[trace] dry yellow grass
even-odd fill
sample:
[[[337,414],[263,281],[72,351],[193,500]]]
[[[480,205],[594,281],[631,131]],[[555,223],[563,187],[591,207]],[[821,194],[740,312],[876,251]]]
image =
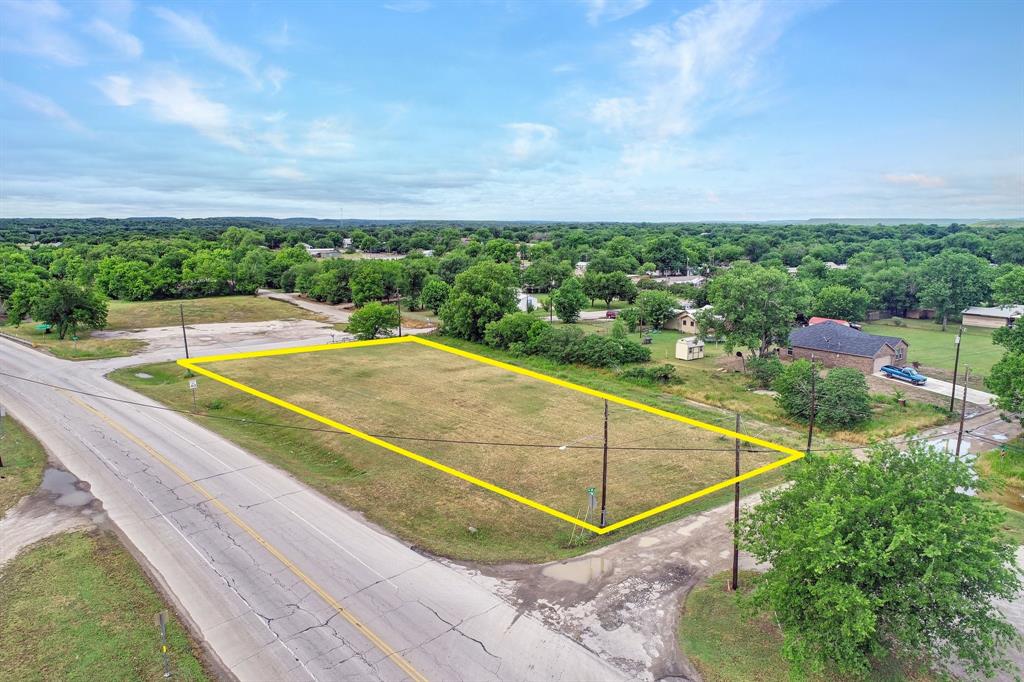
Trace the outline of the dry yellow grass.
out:
[[[599,399],[428,348],[407,345],[351,349],[221,362],[209,365],[210,369],[262,391],[384,439],[569,514],[577,514],[586,499],[586,488],[601,485],[604,402]],[[608,495],[611,520],[620,520],[733,476],[733,442],[726,437],[627,407],[610,405]],[[352,467],[373,474],[413,464],[412,479],[391,480],[382,496],[403,485],[429,486],[451,483],[451,477],[373,445],[334,433],[315,433],[311,436],[329,448],[339,448]],[[743,452],[743,472],[783,457],[779,452]],[[517,447],[507,443],[528,443],[537,447]],[[466,490],[459,491],[454,499],[464,500]],[[270,406],[284,417],[285,409]],[[417,439],[474,442],[453,443]],[[470,484],[455,481],[463,489]]]

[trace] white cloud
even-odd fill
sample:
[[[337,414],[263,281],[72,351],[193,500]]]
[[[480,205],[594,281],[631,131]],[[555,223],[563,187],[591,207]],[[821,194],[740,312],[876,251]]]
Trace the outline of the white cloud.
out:
[[[87,132],[86,128],[65,110],[48,97],[26,89],[4,80],[0,79],[0,90],[7,94],[11,100],[26,109],[58,122],[68,129],[77,132]]]
[[[946,186],[946,181],[943,177],[914,173],[905,173],[903,174],[887,174],[882,177],[886,182],[897,185],[908,186],[912,186],[922,188],[937,188]]]
[[[197,86],[186,77],[173,73],[165,73],[160,76],[149,77],[142,80],[134,80],[126,76],[112,75],[97,84],[101,91],[116,105],[126,107],[144,103],[148,104],[150,115],[156,120],[164,122],[189,126],[202,135],[221,144],[242,151],[246,147],[232,131],[232,117],[230,109],[224,104],[210,100],[197,91]]]
[[[264,171],[264,175],[280,179],[295,181],[307,180],[307,175],[294,166],[284,165],[269,168]]]
[[[587,10],[586,13],[588,22],[593,25],[618,20],[635,13],[649,5],[649,0],[583,0]]]
[[[526,161],[534,159],[550,151],[553,147],[559,130],[551,126],[543,124],[527,122],[520,122],[507,124],[503,127],[513,132],[514,138],[508,147],[508,151],[512,158],[518,161]]]
[[[0,4],[0,22],[3,26],[3,37],[0,41],[0,50],[40,57],[63,66],[79,66],[86,63],[84,53],[79,44],[66,33],[60,25],[70,15],[63,6],[53,0],[8,0]]]
[[[763,56],[775,45],[787,25],[804,6],[767,4],[757,0],[728,1],[716,0],[682,15],[670,23],[656,25],[634,35],[631,42],[633,54],[628,64],[630,91],[599,99],[591,107],[591,119],[608,132],[625,134],[626,143],[633,146],[633,157],[658,158],[657,150],[668,140],[690,134],[723,111],[733,113],[755,99]],[[651,151],[640,153],[637,145],[651,146]]]
[[[388,10],[401,13],[419,13],[424,12],[432,8],[433,4],[428,0],[392,0],[394,1],[383,4],[383,7]]]
[[[154,7],[153,12],[171,28],[174,34],[188,46],[205,54],[215,61],[242,74],[255,86],[262,87],[262,81],[257,67],[260,57],[246,49],[220,39],[206,24],[197,17],[184,15],[162,7]],[[277,67],[268,67],[268,71]],[[275,84],[280,85],[280,78]],[[275,73],[283,73],[282,69]]]
[[[290,32],[290,27],[287,22],[283,22],[279,30],[273,33],[265,35],[262,40],[268,46],[276,50],[284,50],[292,45],[292,40]]]
[[[271,66],[265,69],[263,73],[264,77],[270,84],[273,89],[274,93],[280,92],[283,86],[284,81],[290,76],[290,73],[281,67]]]
[[[106,21],[98,18],[87,24],[86,31],[124,56],[134,59],[140,57],[143,51],[143,47],[141,41],[131,33],[118,29]]]
[[[336,118],[322,118],[313,121],[310,125],[305,138],[305,143],[300,151],[304,154],[310,156],[333,157],[350,155],[354,147],[351,134],[347,126],[343,125]]]

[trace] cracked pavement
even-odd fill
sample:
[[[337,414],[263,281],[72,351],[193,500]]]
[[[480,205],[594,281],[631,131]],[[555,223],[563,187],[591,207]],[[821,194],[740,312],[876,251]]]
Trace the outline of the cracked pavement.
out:
[[[497,584],[455,564],[424,556],[285,474],[179,414],[78,395],[4,377],[0,382],[0,400],[36,435],[55,459],[90,487],[112,524],[171,600],[222,671],[242,680],[400,680],[412,677],[399,658],[428,680],[610,680],[625,679],[625,673],[539,618],[520,611],[504,599]],[[0,339],[0,370],[73,389],[146,403],[152,402],[102,377],[114,366],[151,361],[174,351],[162,348],[143,356],[80,364],[62,361]]]

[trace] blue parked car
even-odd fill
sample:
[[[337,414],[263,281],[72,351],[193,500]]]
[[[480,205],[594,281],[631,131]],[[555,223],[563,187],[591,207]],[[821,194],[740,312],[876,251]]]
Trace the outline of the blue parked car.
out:
[[[880,370],[886,377],[894,379],[906,381],[914,385],[922,385],[926,383],[927,377],[919,373],[914,369],[910,367],[901,368],[893,365],[885,365]]]

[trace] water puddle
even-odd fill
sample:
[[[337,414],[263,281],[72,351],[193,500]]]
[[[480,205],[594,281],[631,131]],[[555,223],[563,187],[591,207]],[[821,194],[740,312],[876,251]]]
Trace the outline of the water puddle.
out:
[[[581,584],[585,584],[610,572],[613,566],[613,562],[603,557],[593,557],[579,560],[550,565],[542,569],[542,573],[548,577],[560,580],[567,580]]]
[[[95,499],[88,490],[83,489],[84,484],[72,474],[66,471],[48,467],[44,472],[40,488],[56,497],[54,503],[59,506],[70,507],[85,507],[90,505]]]

